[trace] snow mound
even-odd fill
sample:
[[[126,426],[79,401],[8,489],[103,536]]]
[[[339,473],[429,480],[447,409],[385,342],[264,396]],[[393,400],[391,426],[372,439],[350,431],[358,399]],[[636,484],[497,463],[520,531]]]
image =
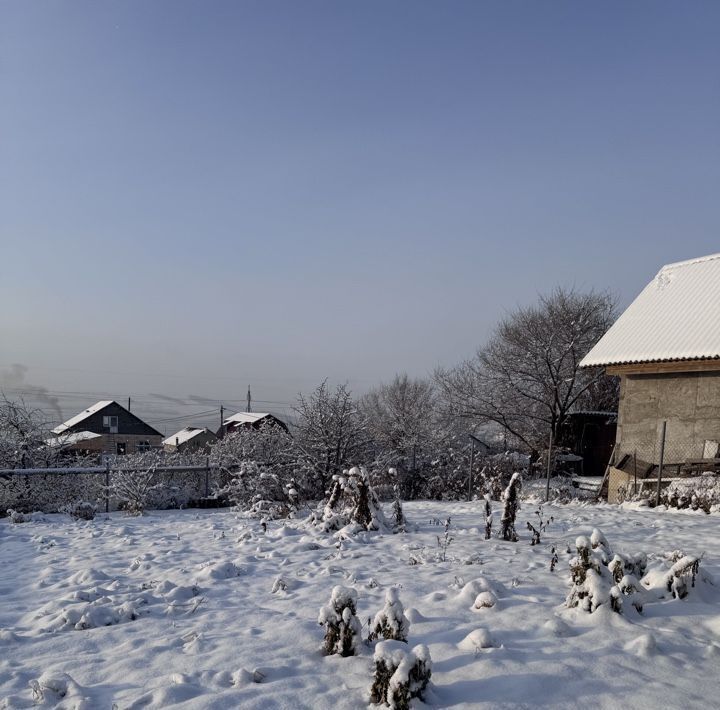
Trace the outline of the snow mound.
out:
[[[233,561],[221,561],[217,562],[210,562],[200,565],[200,570],[195,577],[199,580],[223,580],[241,576],[247,573],[246,567],[236,565]]]
[[[458,594],[456,598],[457,603],[467,607],[471,606],[482,592],[490,592],[496,598],[496,592],[493,585],[484,577],[481,576],[466,583]]]
[[[565,638],[574,635],[572,628],[562,620],[558,618],[548,619],[541,628],[549,635],[559,638]]]
[[[494,648],[498,647],[497,642],[486,628],[479,628],[472,631],[463,639],[457,645],[460,650],[466,651],[475,652],[481,649]]]
[[[30,681],[33,703],[37,707],[54,708],[58,710],[90,710],[93,706],[90,700],[84,693],[82,688],[67,674],[47,671],[38,678]]]
[[[650,633],[646,633],[630,641],[624,645],[624,650],[637,656],[646,658],[655,655],[657,651],[657,645],[655,637]]]
[[[477,595],[472,607],[473,611],[480,611],[495,607],[497,604],[497,598],[493,592],[489,591],[484,591]]]

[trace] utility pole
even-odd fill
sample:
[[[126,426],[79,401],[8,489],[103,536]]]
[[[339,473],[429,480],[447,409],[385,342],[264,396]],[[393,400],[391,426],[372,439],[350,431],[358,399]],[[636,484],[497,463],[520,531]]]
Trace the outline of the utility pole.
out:
[[[251,403],[252,399],[251,394],[250,385],[248,385],[247,398],[247,405],[246,412],[250,413],[251,411]]]
[[[220,407],[220,438],[223,438],[225,433],[224,426],[224,407],[222,404]]]
[[[128,406],[127,408],[129,412],[131,409],[131,398],[132,397],[128,396]]]

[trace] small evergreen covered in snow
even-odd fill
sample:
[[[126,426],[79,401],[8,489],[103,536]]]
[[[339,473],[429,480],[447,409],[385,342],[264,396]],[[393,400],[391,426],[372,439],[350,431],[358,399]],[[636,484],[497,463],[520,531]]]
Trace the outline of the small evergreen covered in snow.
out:
[[[503,512],[501,520],[501,536],[503,540],[517,542],[518,538],[515,529],[515,525],[516,515],[519,508],[519,493],[521,486],[521,479],[520,474],[516,472],[512,476],[509,484],[505,490],[502,497],[504,504]]]
[[[318,624],[325,626],[324,651],[327,655],[338,654],[342,656],[350,656],[355,655],[358,638],[361,632],[361,625],[356,615],[357,592],[353,589],[338,585],[333,588],[330,601],[321,608],[318,618]]]
[[[322,518],[323,529],[327,531],[339,530],[349,525],[355,525],[358,529],[371,530],[378,530],[385,527],[385,519],[378,499],[369,482],[368,472],[363,466],[353,468],[333,477],[333,482],[327,502],[324,507]]]
[[[409,710],[411,698],[422,698],[431,677],[432,664],[428,648],[421,644],[408,651],[406,645],[397,641],[384,641],[377,644],[374,655],[375,673],[370,693],[372,702],[376,704],[384,704],[395,710]]]
[[[385,604],[382,610],[377,613],[373,622],[370,637],[371,641],[382,637],[384,640],[394,640],[406,642],[409,630],[410,624],[409,620],[404,616],[404,608],[399,598],[398,591],[396,588],[391,588],[386,591]]]

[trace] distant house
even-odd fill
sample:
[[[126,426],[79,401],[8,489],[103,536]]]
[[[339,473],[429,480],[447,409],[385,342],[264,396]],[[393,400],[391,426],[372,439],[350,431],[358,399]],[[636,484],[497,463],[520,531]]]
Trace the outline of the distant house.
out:
[[[218,432],[218,436],[222,436],[243,429],[258,429],[262,426],[278,426],[285,431],[289,431],[287,425],[282,421],[270,413],[243,412],[239,412],[223,420],[223,428]]]
[[[162,440],[162,434],[115,401],[100,401],[52,430],[56,445],[61,446],[71,451],[120,455],[140,452],[160,447]]]
[[[185,427],[163,441],[164,449],[169,452],[178,452],[208,450],[211,445],[217,441],[217,437],[213,432],[206,428],[190,427]]]
[[[701,470],[716,465],[720,438],[720,253],[664,266],[582,361],[581,367],[604,367],[607,373],[621,377],[621,385],[614,459],[615,465],[610,472],[608,500],[617,501],[619,488],[634,485],[636,477],[657,478],[660,450],[660,433],[663,420],[667,425],[664,453],[665,477],[694,468]]]

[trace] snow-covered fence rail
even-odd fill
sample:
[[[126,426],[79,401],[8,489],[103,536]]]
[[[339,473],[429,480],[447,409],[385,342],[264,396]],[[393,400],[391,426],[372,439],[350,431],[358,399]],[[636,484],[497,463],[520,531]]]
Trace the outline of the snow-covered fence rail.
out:
[[[144,473],[148,468],[96,467],[12,469],[0,469],[0,516],[9,508],[26,512],[35,511],[56,512],[79,501],[88,501],[100,509],[117,510],[120,502],[112,496],[113,479],[123,475]],[[153,466],[152,473],[156,481],[151,498],[151,507],[160,509],[184,507],[207,498],[222,484],[226,471],[210,465]]]

